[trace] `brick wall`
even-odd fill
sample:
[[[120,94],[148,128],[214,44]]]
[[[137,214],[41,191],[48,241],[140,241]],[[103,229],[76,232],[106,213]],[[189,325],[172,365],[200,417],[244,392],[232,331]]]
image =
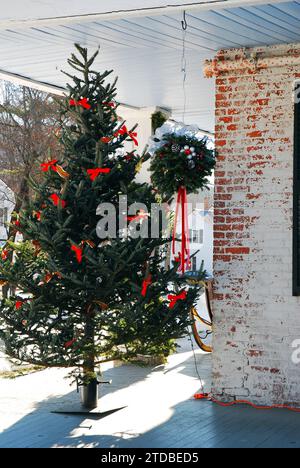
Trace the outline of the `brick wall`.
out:
[[[231,398],[246,398],[260,404],[286,403],[300,405],[300,365],[293,364],[291,360],[293,339],[300,338],[300,298],[292,296],[292,207],[293,153],[293,88],[295,78],[300,78],[300,45],[289,45],[247,50],[247,61],[243,50],[221,51],[210,65],[210,74],[216,77],[216,145],[219,155],[215,177],[214,260],[215,285],[213,309],[215,315],[213,366],[213,396],[227,400]]]

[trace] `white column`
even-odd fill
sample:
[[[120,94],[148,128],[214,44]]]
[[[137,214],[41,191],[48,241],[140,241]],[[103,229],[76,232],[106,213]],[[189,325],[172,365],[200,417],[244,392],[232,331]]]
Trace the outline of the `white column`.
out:
[[[119,108],[119,113],[120,117],[126,120],[126,125],[129,130],[136,124],[138,124],[136,131],[138,135],[137,139],[139,143],[138,147],[134,146],[132,143],[128,143],[128,147],[125,148],[129,151],[136,148],[136,153],[140,155],[143,154],[149,138],[152,134],[152,123],[151,118],[154,113],[159,111],[166,115],[167,119],[171,116],[171,112],[165,109],[157,107],[151,107],[136,109],[129,108],[121,106]],[[143,164],[141,171],[137,174],[136,178],[137,182],[150,182],[150,174],[148,170],[149,169],[150,161]]]

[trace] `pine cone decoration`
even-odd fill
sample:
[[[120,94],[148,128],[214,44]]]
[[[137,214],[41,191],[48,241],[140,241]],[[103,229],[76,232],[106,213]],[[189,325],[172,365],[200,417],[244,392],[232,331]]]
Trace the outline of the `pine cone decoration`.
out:
[[[181,148],[180,147],[178,144],[173,144],[171,147],[172,152],[175,153],[179,153]]]

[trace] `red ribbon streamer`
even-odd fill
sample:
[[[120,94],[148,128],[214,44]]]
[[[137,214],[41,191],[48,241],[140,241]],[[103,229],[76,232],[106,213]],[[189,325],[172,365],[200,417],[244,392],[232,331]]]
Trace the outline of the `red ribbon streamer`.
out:
[[[152,278],[150,274],[143,282],[142,287],[141,295],[144,297],[146,296],[148,287],[152,282]]]
[[[178,300],[185,300],[187,295],[187,291],[184,290],[183,292],[177,295],[168,295],[168,299],[170,300],[169,308],[173,309],[176,304]]]
[[[90,177],[90,178],[93,182],[101,173],[106,174],[110,173],[111,169],[109,168],[97,168],[95,169],[87,169],[87,173]]]
[[[175,256],[176,238],[176,231],[179,212],[181,208],[181,231],[182,235],[181,244],[181,252],[178,253],[178,258],[180,262],[179,270],[184,274],[186,267],[189,268],[190,266],[190,258],[189,235],[188,219],[187,206],[187,193],[185,187],[180,187],[178,191],[177,198],[175,214],[175,220],[172,241],[172,252]]]
[[[92,106],[88,103],[88,99],[87,98],[83,98],[77,101],[73,99],[72,98],[69,102],[70,106],[80,106],[84,108],[85,109],[90,109],[91,107]]]

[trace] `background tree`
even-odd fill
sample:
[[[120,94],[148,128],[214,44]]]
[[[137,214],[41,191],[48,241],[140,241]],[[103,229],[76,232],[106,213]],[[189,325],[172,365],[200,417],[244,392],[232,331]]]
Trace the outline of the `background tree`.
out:
[[[14,193],[15,201],[14,213],[18,213],[24,204],[28,201],[29,191],[28,176],[38,168],[40,158],[45,156],[49,150],[55,157],[58,147],[58,141],[55,135],[55,130],[58,126],[58,115],[59,107],[51,95],[27,87],[15,85],[2,80],[0,88],[0,177]]]
[[[72,55],[69,63],[77,75],[68,75],[72,82],[68,86],[69,95],[61,102],[60,135],[61,151],[57,160],[46,158],[41,166],[44,177],[42,181],[30,180],[34,196],[21,211],[17,222],[12,227],[23,232],[24,242],[17,244],[11,241],[3,252],[0,264],[0,281],[7,281],[18,288],[17,294],[3,300],[0,309],[0,335],[5,341],[8,353],[13,357],[38,365],[83,368],[82,378],[85,407],[95,407],[97,403],[97,388],[96,363],[111,359],[128,359],[140,353],[163,353],[167,355],[174,346],[174,339],[184,335],[189,321],[187,313],[197,298],[197,290],[187,287],[182,276],[177,275],[178,262],[167,272],[163,267],[163,247],[167,241],[161,235],[157,238],[133,236],[138,229],[149,234],[148,216],[138,210],[133,218],[128,218],[119,203],[120,193],[127,196],[129,205],[134,202],[143,202],[149,208],[156,200],[151,185],[135,183],[136,167],[140,159],[134,152],[124,156],[118,152],[126,140],[136,141],[136,133],[117,120],[116,82],[106,83],[110,72],[99,73],[92,68],[96,54],[89,59],[86,50],[77,45],[79,56]],[[106,239],[99,240],[97,233],[99,204],[109,203],[114,206],[117,220],[125,220],[125,227],[120,228]],[[10,261],[8,253],[13,250],[14,261]]]
[[[13,207],[12,216],[14,220],[22,208],[28,201],[30,190],[28,179],[29,175],[38,170],[40,158],[49,152],[55,157],[58,149],[58,140],[55,135],[55,131],[58,126],[58,117],[59,107],[51,95],[27,87],[15,85],[2,80],[0,88],[0,179],[12,190],[1,194],[2,199],[9,199]],[[11,225],[7,230],[8,238],[12,239],[16,232]],[[7,297],[8,285],[3,288],[3,294]]]

